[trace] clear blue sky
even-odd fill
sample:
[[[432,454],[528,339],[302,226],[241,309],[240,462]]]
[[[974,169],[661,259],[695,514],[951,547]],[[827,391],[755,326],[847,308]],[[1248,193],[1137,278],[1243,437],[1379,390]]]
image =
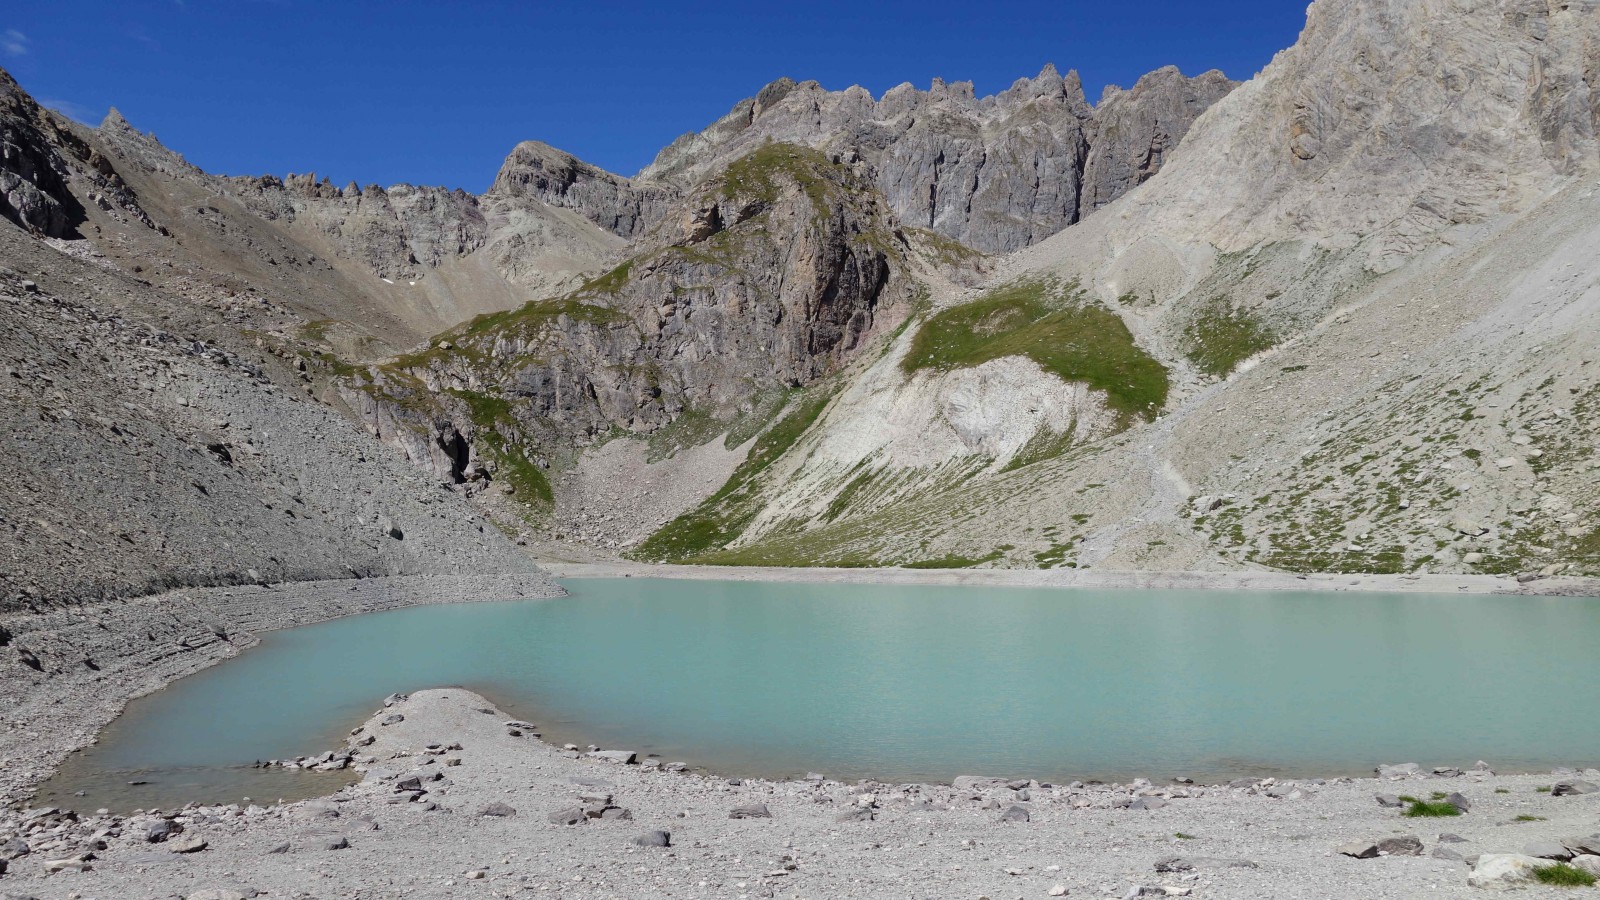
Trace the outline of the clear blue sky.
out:
[[[775,78],[815,79],[833,90],[860,83],[876,95],[904,80],[925,88],[933,77],[973,81],[979,94],[993,93],[1049,63],[1081,72],[1092,103],[1107,82],[1128,86],[1143,72],[1173,63],[1191,75],[1214,67],[1246,79],[1294,41],[1304,21],[1304,4],[1279,0],[1063,0],[727,2],[614,2],[558,3],[461,0],[10,0],[0,10],[0,64],[46,104],[96,125],[110,105],[206,170],[233,175],[316,171],[338,182],[413,182],[483,190],[514,143],[539,139],[613,171],[632,175],[678,134],[701,128]]]

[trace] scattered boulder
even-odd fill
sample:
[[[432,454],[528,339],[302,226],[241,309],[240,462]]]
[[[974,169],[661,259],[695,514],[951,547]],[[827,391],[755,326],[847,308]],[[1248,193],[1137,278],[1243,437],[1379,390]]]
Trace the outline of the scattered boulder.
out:
[[[1468,886],[1496,889],[1514,888],[1534,881],[1536,869],[1556,865],[1553,861],[1519,854],[1501,853],[1492,853],[1480,856],[1468,876]]]
[[[1357,841],[1340,846],[1336,851],[1340,854],[1360,859],[1374,858],[1380,856],[1422,856],[1423,845],[1420,839],[1411,835],[1386,838],[1376,841]]]
[[[278,855],[288,853],[290,849],[290,843],[284,842],[276,845],[267,851],[267,855]]]
[[[1375,858],[1380,854],[1376,843],[1369,841],[1358,841],[1345,844],[1337,848],[1337,853],[1357,859]]]
[[[324,850],[333,851],[348,849],[350,845],[347,838],[343,836],[338,836],[325,840],[321,845]]]
[[[875,812],[870,806],[857,806],[842,813],[835,820],[842,823],[847,822],[872,821],[875,819]]]
[[[952,780],[952,787],[959,791],[981,791],[990,790],[1007,784],[1006,779],[978,776],[959,776]]]
[[[1403,805],[1398,796],[1389,794],[1378,794],[1374,796],[1379,807],[1392,808],[1397,808]]]
[[[1376,776],[1382,778],[1406,777],[1421,774],[1422,768],[1418,763],[1404,763],[1402,764],[1381,764],[1375,768]]]
[[[765,803],[755,803],[735,807],[729,814],[729,819],[764,818],[771,818],[771,814]]]
[[[403,714],[397,713],[393,713],[383,718],[380,722],[380,726],[392,726],[404,722],[405,718]]]
[[[184,838],[178,838],[168,842],[168,848],[172,853],[187,854],[200,852],[208,848],[208,842],[198,836],[191,836]]]
[[[671,846],[671,837],[669,832],[662,830],[652,830],[635,837],[631,843],[640,846],[666,848]]]
[[[209,887],[200,889],[185,895],[185,900],[252,900],[259,895],[256,890],[231,887]]]
[[[1596,876],[1600,876],[1600,855],[1593,854],[1578,855],[1572,859],[1570,864],[1574,867],[1580,869]]]
[[[1471,808],[1471,803],[1465,796],[1458,792],[1452,792],[1445,797],[1445,802],[1454,807],[1463,814],[1470,812]]]
[[[1031,816],[1028,810],[1024,806],[1014,804],[1005,810],[1000,817],[1000,821],[1005,822],[1021,822],[1025,823],[1031,821]]]
[[[506,818],[515,816],[517,813],[516,809],[502,802],[493,802],[482,808],[479,812],[480,817],[491,817]]]
[[[623,764],[635,764],[637,756],[633,751],[611,750],[601,750],[588,753],[590,757]]]
[[[1154,870],[1158,873],[1186,873],[1200,870],[1234,868],[1259,868],[1258,864],[1249,860],[1238,859],[1170,856],[1157,860],[1154,865]]]
[[[1438,840],[1442,843],[1465,843],[1466,839],[1458,835],[1451,833],[1442,833],[1438,835]]]
[[[1382,839],[1376,843],[1380,855],[1398,856],[1402,855],[1413,856],[1421,856],[1424,848],[1421,840],[1413,834]]]
[[[171,820],[162,819],[154,822],[147,826],[145,833],[145,840],[150,843],[162,843],[174,836],[183,832],[184,828],[182,824]]]
[[[1465,858],[1458,852],[1442,846],[1436,846],[1429,854],[1434,858],[1455,861],[1464,861]]]
[[[1600,833],[1582,837],[1572,837],[1563,839],[1562,843],[1572,852],[1573,856],[1594,855],[1600,855]]]
[[[1154,810],[1163,808],[1169,805],[1167,801],[1161,798],[1145,796],[1137,798],[1130,803],[1128,808],[1136,810]]]
[[[1577,779],[1567,779],[1555,783],[1550,792],[1552,796],[1566,796],[1592,794],[1600,791],[1600,787],[1591,782]]]
[[[553,824],[562,825],[577,825],[583,823],[587,817],[583,809],[578,807],[570,807],[549,814],[548,821]]]
[[[1530,842],[1524,848],[1522,855],[1559,862],[1566,862],[1573,857],[1573,851],[1560,842],[1546,840]]]

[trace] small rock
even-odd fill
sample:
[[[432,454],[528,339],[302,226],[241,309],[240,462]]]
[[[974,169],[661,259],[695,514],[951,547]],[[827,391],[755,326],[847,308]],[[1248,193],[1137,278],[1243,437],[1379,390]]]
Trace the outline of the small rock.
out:
[[[595,758],[623,764],[633,764],[636,760],[636,754],[631,751],[611,750],[591,751],[588,756]]]
[[[1445,797],[1445,802],[1453,806],[1462,813],[1468,813],[1471,809],[1471,803],[1465,796],[1458,792],[1452,792]]]
[[[1380,854],[1376,843],[1368,841],[1358,841],[1343,845],[1337,848],[1337,852],[1343,855],[1359,859],[1375,858]]]
[[[665,848],[671,846],[670,832],[662,830],[651,830],[633,838],[632,843],[639,846]]]
[[[288,853],[290,849],[290,844],[286,842],[276,845],[267,851],[267,855],[275,855]]]
[[[392,726],[404,722],[405,718],[403,714],[395,713],[383,718],[380,722],[380,726]]]
[[[1438,836],[1438,840],[1443,843],[1465,843],[1466,839],[1452,833],[1442,833]]]
[[[1137,798],[1130,803],[1128,808],[1136,810],[1154,810],[1163,808],[1169,805],[1167,801],[1160,798],[1147,796]]]
[[[1429,854],[1434,858],[1455,861],[1463,861],[1464,857],[1456,851],[1440,846],[1433,849]]]
[[[348,849],[350,845],[347,838],[343,836],[338,836],[324,841],[321,845],[324,850],[333,851]]]
[[[1005,822],[1021,822],[1025,823],[1030,821],[1031,817],[1029,812],[1025,807],[1014,804],[1005,810],[1000,817],[1000,821]]]
[[[1598,876],[1600,876],[1600,855],[1590,854],[1576,856],[1572,859],[1570,864],[1574,867]]]
[[[756,803],[735,807],[729,814],[729,819],[764,818],[771,818],[771,814],[765,803]]]
[[[502,802],[493,802],[484,807],[479,811],[479,815],[483,817],[498,817],[503,818],[515,816],[517,812],[516,809]]]
[[[1397,808],[1403,805],[1398,796],[1387,794],[1378,794],[1374,796],[1379,807],[1392,808]]]
[[[1055,897],[1068,896],[1068,889],[1063,885],[1058,884],[1051,887],[1048,892],[1048,896]]]
[[[181,824],[171,820],[162,819],[152,823],[146,828],[145,841],[152,843],[161,843],[182,832],[185,828]]]
[[[1576,779],[1570,779],[1556,782],[1550,792],[1552,796],[1566,796],[1590,794],[1600,790],[1594,783]]]

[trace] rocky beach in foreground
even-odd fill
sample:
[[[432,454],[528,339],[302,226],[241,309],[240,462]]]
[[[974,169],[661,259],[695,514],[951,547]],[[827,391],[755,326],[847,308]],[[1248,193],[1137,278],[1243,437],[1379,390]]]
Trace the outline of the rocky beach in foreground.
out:
[[[720,778],[613,748],[557,747],[540,741],[537,723],[518,722],[470,691],[451,687],[392,697],[337,750],[316,759],[352,764],[362,779],[329,798],[274,806],[190,807],[117,816],[87,816],[15,805],[0,813],[0,896],[51,898],[440,897],[1095,897],[1460,897],[1499,887],[1529,888],[1530,895],[1569,896],[1570,890],[1539,885],[1535,872],[1561,862],[1581,872],[1600,872],[1600,770],[1502,776],[1484,762],[1464,767],[1384,766],[1376,778],[1289,781],[1244,779],[1221,785],[1049,783],[968,775],[951,785],[842,783],[819,774],[788,781]],[[1457,812],[1436,817],[1408,817],[1415,801]]]

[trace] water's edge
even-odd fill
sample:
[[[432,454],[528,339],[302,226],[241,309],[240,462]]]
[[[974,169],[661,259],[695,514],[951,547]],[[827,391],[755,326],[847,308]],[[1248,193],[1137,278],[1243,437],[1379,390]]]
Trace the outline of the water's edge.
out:
[[[21,807],[70,754],[97,742],[100,734],[132,700],[150,694],[183,677],[230,659],[260,642],[257,635],[366,613],[424,605],[562,597],[566,591],[545,573],[519,575],[455,576],[412,576],[185,589],[137,598],[0,618],[0,625],[10,633],[12,654],[5,679],[0,677],[0,708],[7,711],[0,728],[0,804]]]

